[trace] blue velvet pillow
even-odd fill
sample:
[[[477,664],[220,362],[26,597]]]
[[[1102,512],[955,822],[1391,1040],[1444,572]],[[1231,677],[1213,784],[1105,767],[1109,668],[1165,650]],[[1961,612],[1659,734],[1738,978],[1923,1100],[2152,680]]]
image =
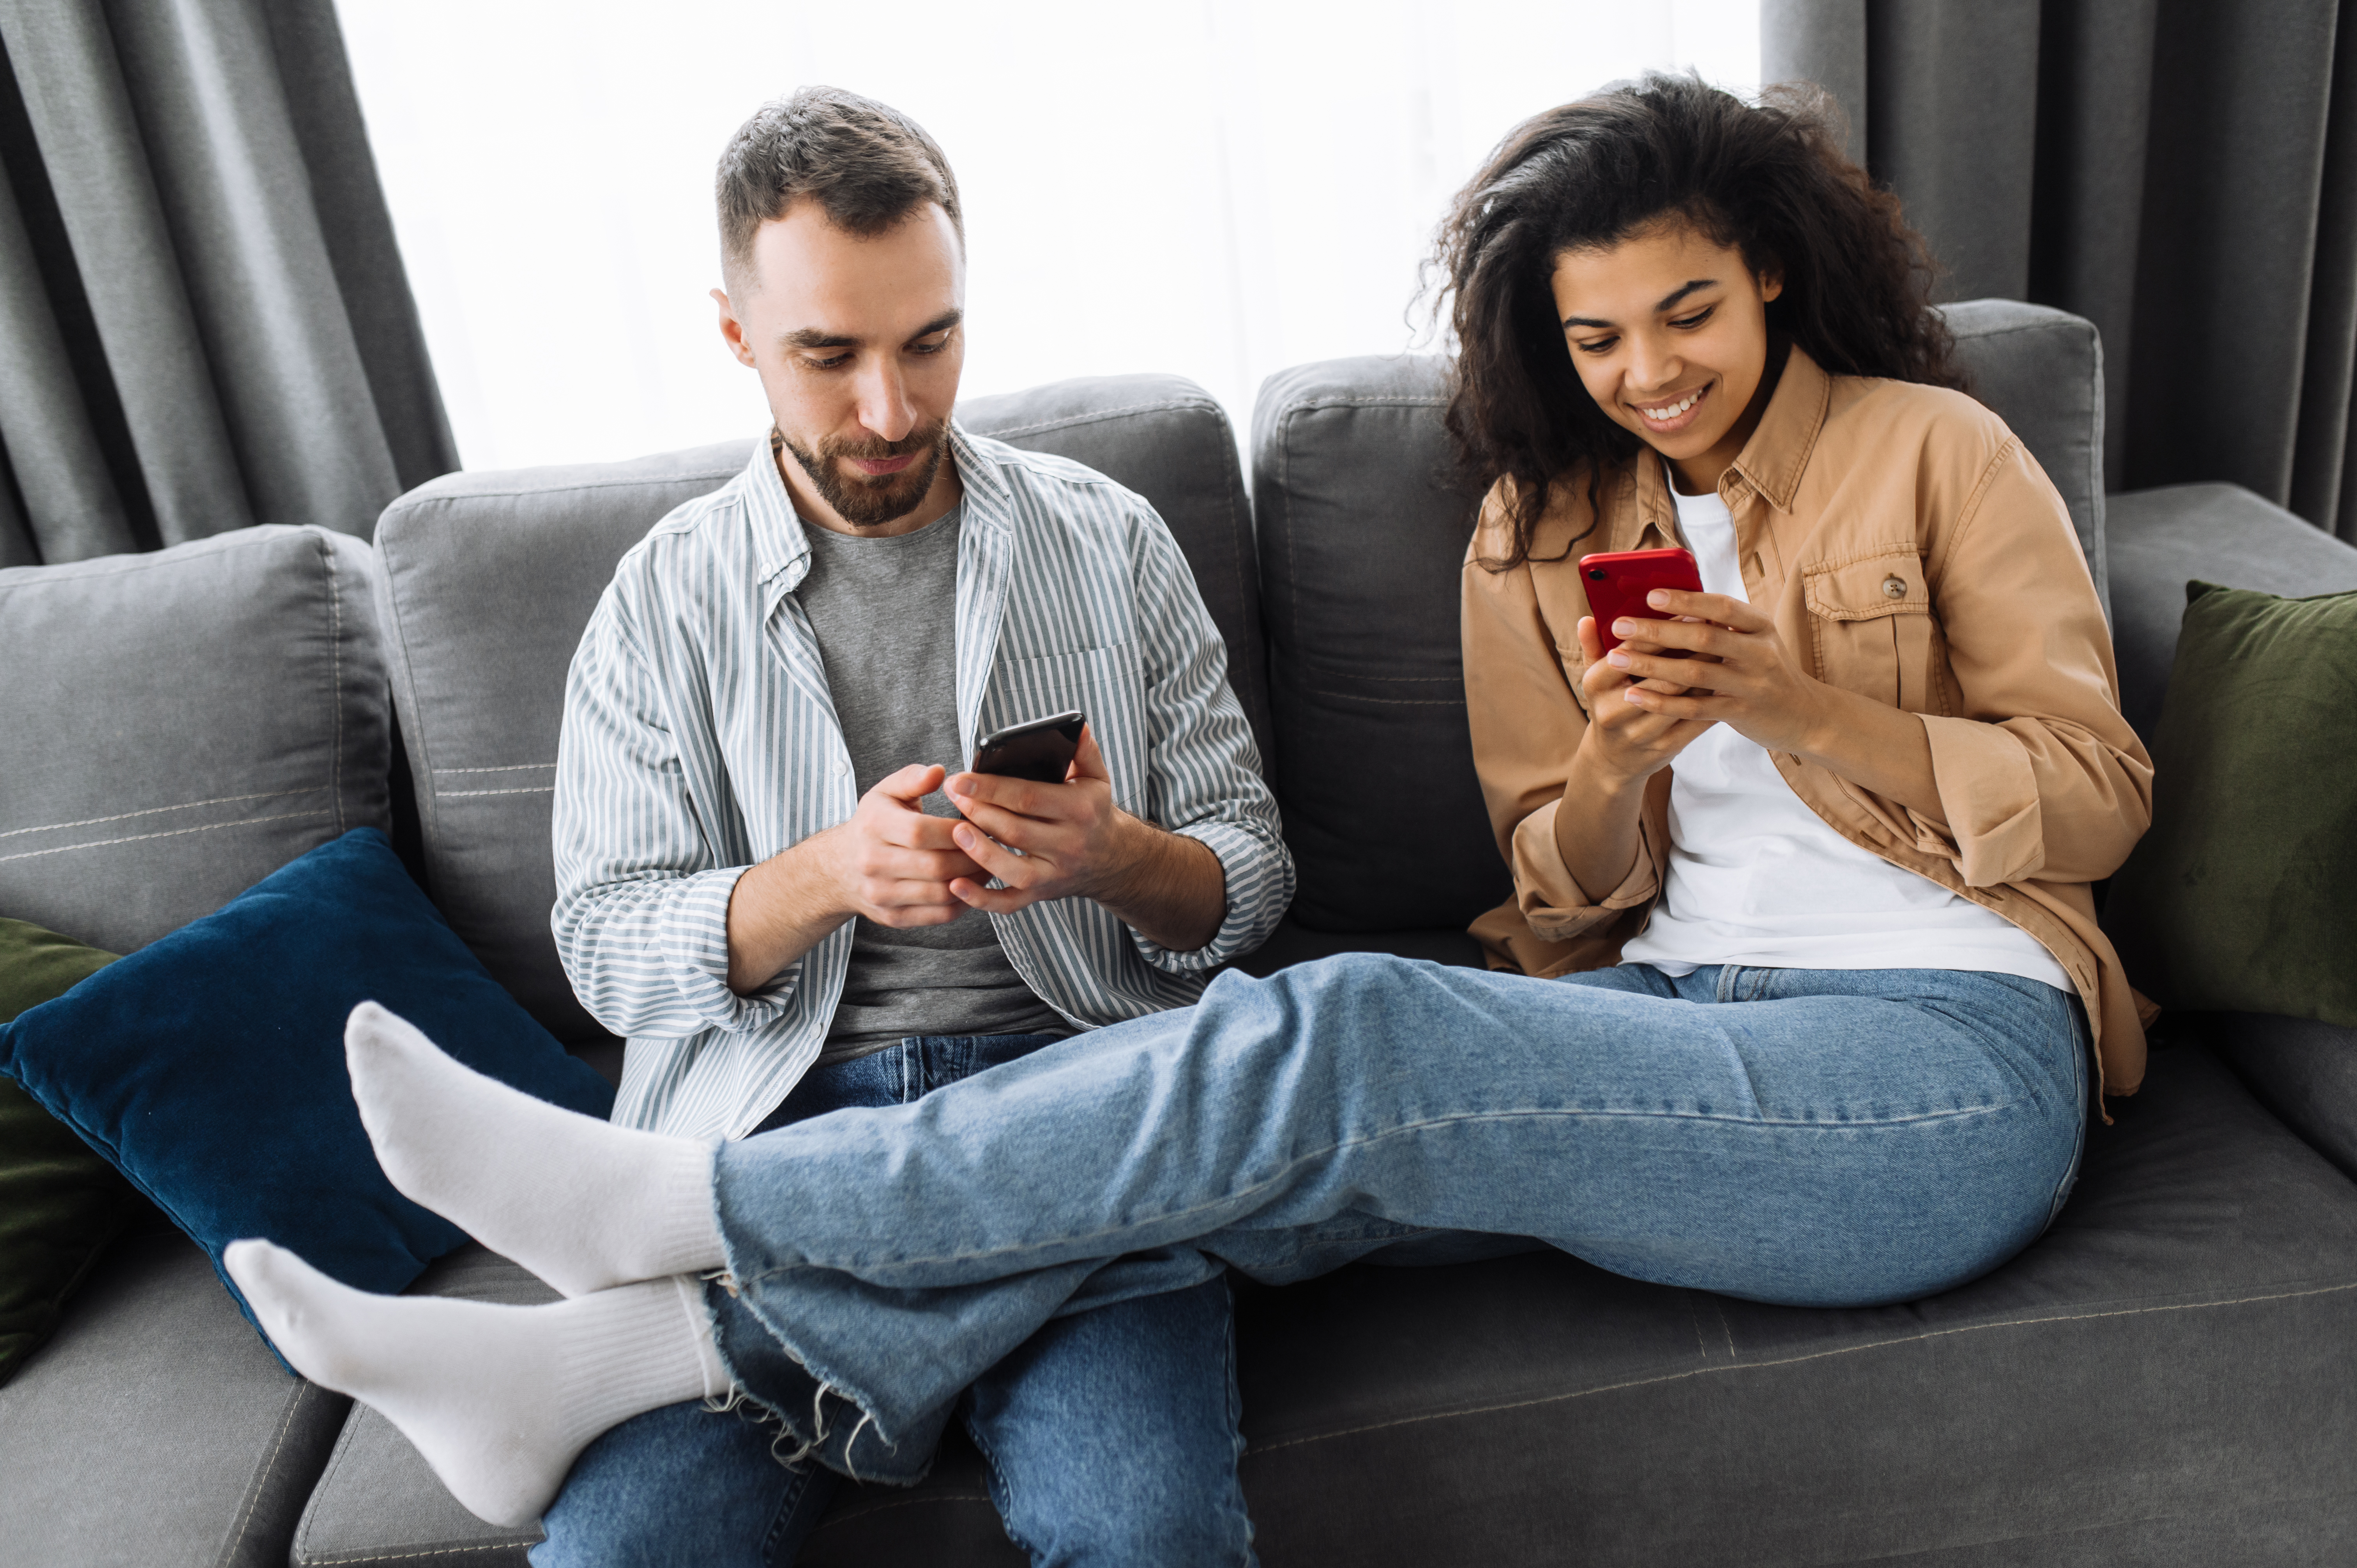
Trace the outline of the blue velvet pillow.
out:
[[[342,1038],[346,1016],[360,1001],[373,1000],[414,1024],[457,1060],[540,1098],[596,1117],[609,1112],[613,1090],[593,1069],[567,1054],[486,972],[406,873],[381,832],[360,828],[296,859],[218,910],[107,966],[0,1028],[0,1069],[122,1171],[206,1250],[250,1322],[253,1315],[220,1264],[222,1248],[240,1237],[264,1237],[292,1249],[327,1273],[364,1291],[395,1293],[466,1239],[457,1227],[397,1194],[376,1163],[350,1090]]]

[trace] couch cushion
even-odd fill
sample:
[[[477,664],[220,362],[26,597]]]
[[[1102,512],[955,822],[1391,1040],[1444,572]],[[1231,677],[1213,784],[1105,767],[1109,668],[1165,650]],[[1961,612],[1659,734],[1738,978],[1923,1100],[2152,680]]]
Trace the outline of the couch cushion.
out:
[[[435,901],[494,975],[561,1039],[576,1043],[602,1036],[571,994],[548,927],[554,894],[550,819],[564,682],[580,635],[620,555],[673,507],[726,483],[751,456],[752,443],[741,441],[624,463],[445,476],[395,500],[377,524],[393,686],[418,802],[425,874]],[[1247,513],[1224,419],[1209,395],[1177,377],[1113,377],[1066,382],[961,407],[975,430],[1087,463],[1139,490],[1168,521],[1223,632],[1247,714],[1262,713]]]
[[[285,1374],[242,1319],[202,1252],[178,1233],[160,1231],[120,1241],[82,1288],[59,1333],[0,1394],[0,1562],[27,1568],[276,1568],[285,1563],[297,1519],[347,1413],[349,1401]]]
[[[113,952],[129,953],[219,906],[297,855],[357,826],[388,827],[388,718],[382,655],[370,589],[374,557],[361,542],[324,529],[264,525],[152,553],[0,573],[0,734],[7,737],[7,764],[0,773],[0,910]]]
[[[2058,309],[2003,298],[1953,303],[1941,308],[1977,399],[1996,413],[2023,442],[2065,500],[2099,593],[2110,611],[2107,585],[2107,523],[2103,467],[2104,419],[2101,344],[2093,322]]]
[[[1253,417],[1254,489],[1276,748],[1272,778],[1300,878],[1292,916],[1305,929],[1361,933],[1464,925],[1507,896],[1511,884],[1491,837],[1474,771],[1464,704],[1458,621],[1458,573],[1479,497],[1454,477],[1441,420],[1446,367],[1437,356],[1338,360],[1282,371],[1263,383]]]
[[[2159,1051],[2142,1091],[2091,1133],[2080,1186],[2053,1229],[2014,1262],[1964,1288],[1904,1306],[1835,1312],[1771,1307],[1629,1281],[1546,1251],[1437,1269],[1359,1266],[1299,1286],[1240,1292],[1239,1357],[1247,1450],[1241,1466],[1264,1562],[1359,1567],[1433,1563],[1809,1565],[1903,1562],[1965,1568],[2329,1562],[2357,1531],[2357,1188],[2271,1118],[2204,1048]],[[996,1554],[952,1555],[946,1543],[979,1539],[992,1515],[973,1472],[947,1464],[918,1489],[851,1489],[803,1554],[807,1565],[893,1561],[996,1562]]]
[[[346,1018],[369,1000],[407,1018],[467,1067],[579,1114],[605,1117],[613,1090],[591,1068],[573,1058],[484,973],[404,870],[380,831],[361,828],[285,865],[230,903],[0,1026],[0,1068],[133,1180],[215,1258],[235,1239],[262,1236],[295,1250],[325,1273],[363,1291],[393,1292],[414,1281],[428,1261],[464,1243],[461,1229],[397,1192],[380,1166],[355,1105],[343,1045]]]
[[[2104,923],[2136,983],[2165,1007],[2277,1014],[2357,1027],[2357,822],[2342,783],[2357,772],[2357,592],[2298,598],[2193,583],[2161,723],[2147,739],[2154,763],[2153,823],[2112,881]]]
[[[2114,626],[2125,716],[2147,739],[2156,733],[2186,606],[2185,585],[2194,579],[2295,596],[2357,589],[2357,550],[2246,489],[2231,484],[2204,482],[2119,494],[2108,498],[2106,539],[2114,591]]]
[[[14,1081],[0,1078],[0,1385],[53,1332],[68,1297],[117,1235],[149,1208],[125,1179]],[[59,995],[115,958],[30,924],[0,918],[0,1024]]]
[[[527,1549],[544,1538],[538,1528],[518,1530],[487,1524],[460,1507],[399,1430],[371,1408],[355,1403],[334,1442],[333,1452],[294,1533],[291,1562],[298,1568],[323,1564],[419,1561],[463,1563],[473,1568],[500,1564],[522,1568]],[[435,1262],[407,1292],[513,1305],[533,1305],[557,1300],[556,1293],[509,1261],[471,1243]]]

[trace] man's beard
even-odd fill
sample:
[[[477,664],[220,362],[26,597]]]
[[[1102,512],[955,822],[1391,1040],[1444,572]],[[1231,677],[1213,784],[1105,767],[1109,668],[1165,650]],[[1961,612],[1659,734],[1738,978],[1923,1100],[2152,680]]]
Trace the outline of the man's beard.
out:
[[[948,451],[946,421],[936,421],[895,442],[877,440],[856,442],[831,438],[821,443],[815,454],[779,431],[777,440],[796,459],[822,498],[842,521],[856,529],[877,528],[906,516],[922,503]],[[923,452],[920,461],[892,474],[872,477],[847,477],[838,460],[845,458],[880,460]]]

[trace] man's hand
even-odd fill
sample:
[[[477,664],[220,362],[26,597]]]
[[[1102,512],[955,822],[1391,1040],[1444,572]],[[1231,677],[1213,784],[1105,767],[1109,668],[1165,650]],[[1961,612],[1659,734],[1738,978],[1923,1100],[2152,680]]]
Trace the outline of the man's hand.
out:
[[[834,906],[845,918],[855,915],[890,928],[906,929],[948,923],[965,912],[969,905],[952,892],[952,882],[988,875],[952,840],[956,820],[925,815],[920,807],[923,797],[941,788],[946,771],[937,765],[911,765],[896,771],[866,793],[850,819],[805,841],[816,845],[836,887]]]
[[[1113,800],[1110,778],[1092,731],[1085,728],[1063,783],[1053,784],[963,772],[948,779],[948,794],[967,820],[951,828],[953,846],[971,858],[980,873],[951,880],[947,889],[966,906],[1005,915],[1043,899],[1083,896],[1099,903],[1149,938],[1175,950],[1193,950],[1211,940],[1225,915],[1224,870],[1210,847],[1152,825],[1121,810]],[[993,876],[1005,885],[996,890],[983,885]]]
[[[953,821],[922,814],[918,803],[946,777],[939,766],[911,765],[883,779],[863,796],[851,819],[809,837],[745,873],[737,883],[727,911],[728,984],[740,994],[752,993],[855,915],[886,926],[903,929],[948,923],[970,908],[951,890],[951,883],[987,875],[950,839]]]

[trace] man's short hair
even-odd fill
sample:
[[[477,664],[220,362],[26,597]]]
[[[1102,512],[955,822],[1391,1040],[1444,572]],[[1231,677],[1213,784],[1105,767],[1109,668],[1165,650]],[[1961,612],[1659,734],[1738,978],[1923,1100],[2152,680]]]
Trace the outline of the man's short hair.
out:
[[[732,136],[717,163],[716,191],[726,276],[750,280],[753,238],[762,223],[780,217],[798,199],[815,199],[832,224],[861,238],[880,234],[930,202],[943,208],[963,244],[963,219],[955,178],[941,148],[915,121],[883,103],[835,88],[813,85],[762,105]]]

